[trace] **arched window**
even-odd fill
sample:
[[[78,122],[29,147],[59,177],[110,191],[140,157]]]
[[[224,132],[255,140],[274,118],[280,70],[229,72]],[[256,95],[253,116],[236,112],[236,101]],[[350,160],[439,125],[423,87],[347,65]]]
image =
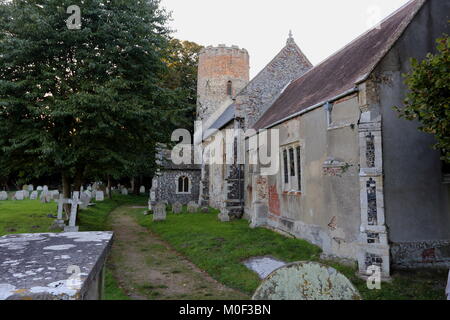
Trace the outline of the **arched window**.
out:
[[[186,176],[182,176],[178,178],[178,185],[177,187],[178,193],[189,193],[189,178]]]
[[[232,81],[228,81],[227,84],[227,95],[232,96],[233,92],[232,83]]]

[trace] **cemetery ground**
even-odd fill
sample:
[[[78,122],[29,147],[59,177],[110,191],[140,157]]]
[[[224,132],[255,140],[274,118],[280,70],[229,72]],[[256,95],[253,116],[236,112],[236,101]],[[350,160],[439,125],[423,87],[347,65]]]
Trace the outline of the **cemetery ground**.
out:
[[[115,239],[107,267],[105,290],[105,298],[111,300],[134,299],[249,299],[261,282],[256,273],[246,268],[242,263],[246,259],[259,256],[270,256],[286,262],[303,261],[317,261],[333,266],[347,276],[359,290],[364,299],[428,299],[432,300],[445,299],[444,291],[448,270],[423,270],[394,272],[391,282],[382,284],[382,290],[368,290],[365,282],[356,276],[356,268],[327,261],[321,261],[319,248],[305,241],[286,237],[266,229],[249,229],[247,221],[243,220],[224,223],[218,221],[217,212],[188,214],[185,207],[182,214],[172,214],[169,209],[166,221],[153,222],[151,215],[143,215],[148,198],[142,197],[114,195],[113,201],[108,199],[80,212],[79,223],[80,231],[93,231],[114,230]],[[51,232],[50,227],[54,220],[49,214],[56,215],[56,202],[44,204],[39,201],[25,200],[23,201],[0,201],[0,236],[12,233],[28,233]]]

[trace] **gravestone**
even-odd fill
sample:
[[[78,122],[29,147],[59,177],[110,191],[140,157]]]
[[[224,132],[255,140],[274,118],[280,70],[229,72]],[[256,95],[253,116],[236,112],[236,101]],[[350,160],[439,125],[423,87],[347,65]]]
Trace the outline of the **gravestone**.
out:
[[[79,196],[79,192],[73,192],[73,196],[70,202],[71,204],[71,209],[69,221],[69,225],[64,228],[64,232],[78,232],[79,228],[76,225],[76,219],[78,208],[79,203],[80,205]]]
[[[90,198],[88,199],[92,199],[92,192],[90,190],[86,190],[85,192],[84,190],[84,194],[85,194]]]
[[[104,201],[104,192],[102,191],[96,191],[96,198],[95,196],[96,201]]]
[[[113,240],[113,232],[81,232],[79,233],[60,233],[14,234],[0,237],[1,254],[0,271],[0,300],[95,300],[102,299],[103,295],[105,265]]]
[[[13,199],[15,200],[19,200],[20,201],[24,200],[24,192],[23,190],[21,191],[17,191],[15,194]]]
[[[23,185],[22,191],[23,190],[27,190],[28,192],[28,185]]]
[[[318,263],[310,262],[296,262],[280,268],[271,273],[262,283],[253,295],[252,300],[361,300],[360,294],[349,280],[335,269]]]
[[[79,205],[80,203],[80,209],[82,210],[86,209],[89,205],[91,199],[87,193],[89,191],[85,191],[80,194],[80,200]]]
[[[50,192],[51,198],[53,200],[58,200],[60,196],[59,193],[59,191],[58,190],[54,190]]]
[[[28,199],[30,196],[30,194],[28,190],[24,190],[22,191],[23,193],[24,199]]]
[[[47,203],[51,202],[52,198],[52,194],[48,191],[42,191],[41,196],[40,194],[40,199],[42,203]]]
[[[30,200],[36,200],[38,197],[38,191],[32,191],[31,195],[30,196]]]
[[[145,186],[141,186],[140,189],[140,194],[145,194],[146,192]]]
[[[182,211],[182,204],[178,202],[175,202],[172,206],[172,212],[175,214],[180,214]]]
[[[162,221],[166,220],[166,205],[163,203],[159,203],[155,205],[153,209],[153,221]]]
[[[45,185],[44,184],[43,189],[42,191],[46,192],[50,191],[48,189],[48,187],[49,186]]]
[[[43,191],[43,187],[42,186],[38,186],[36,189],[36,191]]]
[[[124,195],[128,195],[128,190],[125,188],[124,187],[121,191],[121,194]]]
[[[198,211],[199,207],[199,205],[194,201],[190,201],[187,206],[187,209],[189,213],[196,213]]]
[[[8,195],[6,191],[1,191],[0,194],[0,201],[4,201],[8,199]]]
[[[34,191],[34,186],[33,185],[29,185],[28,187],[28,191],[30,192]]]
[[[69,199],[64,199],[63,195],[61,194],[57,202],[58,204],[57,218],[54,223],[53,226],[55,228],[64,228],[65,226],[65,224],[63,216],[64,204],[71,203],[71,200]]]

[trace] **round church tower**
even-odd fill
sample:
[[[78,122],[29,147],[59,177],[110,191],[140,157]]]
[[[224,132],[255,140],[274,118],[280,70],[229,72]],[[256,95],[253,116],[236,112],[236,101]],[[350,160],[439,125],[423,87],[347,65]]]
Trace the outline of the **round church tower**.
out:
[[[227,101],[232,102],[231,99],[243,89],[249,83],[249,55],[247,51],[236,46],[228,47],[224,45],[219,45],[218,47],[208,46],[201,51],[199,56],[198,75],[197,100],[197,115],[198,121],[205,121]]]

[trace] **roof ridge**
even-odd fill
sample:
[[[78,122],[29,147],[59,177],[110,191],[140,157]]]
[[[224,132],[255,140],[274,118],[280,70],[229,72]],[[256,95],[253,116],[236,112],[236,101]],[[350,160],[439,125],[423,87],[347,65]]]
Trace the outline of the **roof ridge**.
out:
[[[300,55],[305,58],[307,63],[309,63],[313,68],[314,66],[313,65],[307,57],[301,50],[299,46],[297,44],[293,38],[290,43],[286,43],[286,45],[278,52],[274,58],[273,58],[251,79],[243,89],[239,91],[240,92],[234,96],[236,97],[247,89],[252,82],[260,75],[281,56],[281,54],[285,52],[285,50],[293,44],[295,49],[299,54]]]

